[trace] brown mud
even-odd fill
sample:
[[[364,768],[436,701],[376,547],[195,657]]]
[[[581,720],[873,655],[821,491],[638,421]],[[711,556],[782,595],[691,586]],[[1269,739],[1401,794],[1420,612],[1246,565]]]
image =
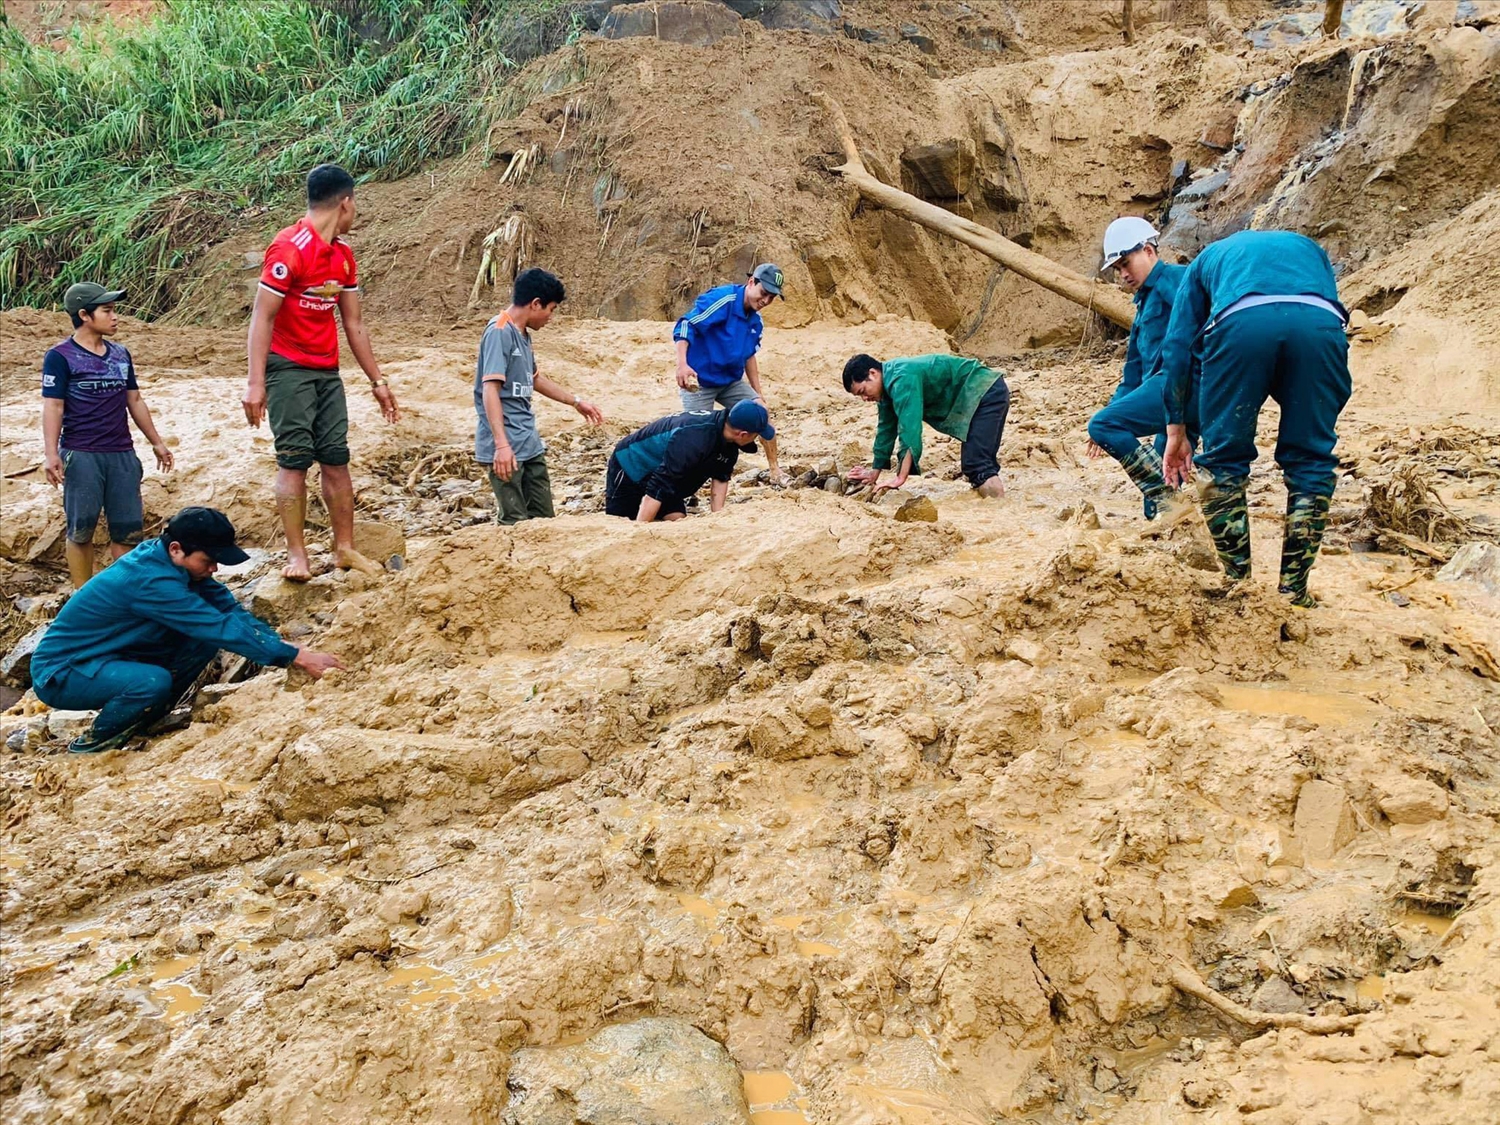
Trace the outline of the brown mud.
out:
[[[136,752],[74,760],[55,743],[0,757],[0,1113],[7,1122],[500,1122],[519,1050],[568,1044],[645,1015],[686,1019],[728,1049],[755,1125],[1028,1121],[1472,1124],[1500,1104],[1500,791],[1500,599],[1471,582],[1435,582],[1436,558],[1382,541],[1395,483],[1417,479],[1467,533],[1491,537],[1500,508],[1494,280],[1495,193],[1478,189],[1411,233],[1387,214],[1381,251],[1343,279],[1345,302],[1367,317],[1351,336],[1356,394],[1341,424],[1341,482],[1309,612],[1274,596],[1284,490],[1267,457],[1251,477],[1254,582],[1227,595],[1196,519],[1169,533],[1142,521],[1138,495],[1113,464],[1084,458],[1084,424],[1117,380],[1122,348],[1100,338],[1004,359],[1014,399],[1002,452],[1007,498],[981,503],[958,476],[958,445],[940,437],[905,493],[931,499],[937,522],[897,522],[901,494],[873,504],[813,487],[769,488],[747,456],[725,512],[644,528],[600,515],[603,463],[617,436],[677,405],[665,322],[561,316],[535,338],[540,369],[603,407],[604,430],[538,399],[560,518],[501,530],[470,447],[473,355],[483,315],[466,311],[469,269],[427,289],[382,270],[401,237],[391,184],[359,237],[377,348],[408,417],[387,428],[351,372],[352,447],[362,515],[400,529],[406,568],[378,577],[330,575],[288,596],[265,579],[252,593],[288,630],[345,656],[350,671],[310,685],[271,671],[201,697],[195,723]],[[1017,58],[988,69],[959,55],[940,92],[914,49],[757,31],[706,49],[635,40],[583,46],[660,90],[714,75],[735,84],[770,50],[893,81],[891,120],[950,112],[983,93],[1016,137],[1038,244],[1084,267],[1140,151],[1080,109],[1129,98],[1170,146],[1203,126],[1206,91],[1296,70],[1325,48],[1314,42],[1227,46],[1210,21],[1259,28],[1263,5],[1145,4],[1144,43],[1127,50],[1075,13],[1047,21],[1043,4],[1006,6]],[[786,227],[757,226],[797,247],[817,224],[854,252],[829,297],[804,280],[760,358],[787,465],[814,482],[866,460],[872,412],[838,386],[844,358],[947,349],[962,332],[934,311],[933,276],[954,278],[953,308],[978,309],[985,267],[876,215],[828,217],[787,183]],[[274,566],[270,441],[242,421],[243,325],[125,324],[121,332],[179,468],[144,485],[151,520],[191,501],[223,507]],[[0,313],[5,593],[44,596],[59,582],[61,503],[39,474],[36,360],[68,329],[57,313]],[[1071,315],[1003,278],[987,329],[993,350],[1082,334]],[[766,183],[794,171],[815,126],[772,102]],[[1382,50],[1420,55],[1457,26],[1432,4]],[[580,266],[578,312],[593,314],[605,274]],[[551,245],[599,236],[591,204]],[[1162,21],[1173,7],[1203,21],[1192,46]],[[649,248],[617,259],[619,279],[650,265]],[[965,7],[871,5],[887,15]],[[1291,198],[1275,176],[1256,205]],[[1194,978],[1233,1005],[1191,995]],[[1299,1016],[1343,1023],[1318,1035]],[[1457,541],[1416,541],[1444,558]]]

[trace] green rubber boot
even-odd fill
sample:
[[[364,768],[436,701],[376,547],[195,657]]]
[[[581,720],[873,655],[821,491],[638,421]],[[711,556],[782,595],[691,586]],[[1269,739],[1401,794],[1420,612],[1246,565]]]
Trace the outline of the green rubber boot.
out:
[[[1151,445],[1137,445],[1133,452],[1120,461],[1121,466],[1143,494],[1146,518],[1154,519],[1159,508],[1170,499],[1172,493],[1163,476],[1161,460]]]
[[[1199,482],[1198,487],[1207,526],[1228,581],[1239,582],[1249,578],[1251,573],[1251,552],[1248,511],[1244,481],[1226,485],[1212,479]]]
[[[1309,573],[1316,559],[1326,527],[1330,503],[1330,497],[1315,494],[1291,493],[1288,497],[1278,590],[1281,594],[1289,596],[1293,605],[1311,609],[1318,604],[1308,591]]]

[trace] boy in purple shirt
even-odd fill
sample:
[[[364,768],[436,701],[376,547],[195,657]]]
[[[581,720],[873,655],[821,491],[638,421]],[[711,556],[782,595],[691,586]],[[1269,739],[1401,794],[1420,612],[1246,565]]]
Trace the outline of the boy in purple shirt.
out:
[[[76,589],[89,580],[94,570],[93,538],[101,512],[107,517],[113,559],[123,556],[141,537],[144,523],[140,484],[144,470],[134,450],[128,419],[132,419],[153,448],[160,470],[171,471],[175,458],[158,433],[139,390],[129,350],[108,340],[119,328],[114,304],[125,294],[94,283],[78,283],[66,290],[64,304],[76,331],[45,354],[42,371],[44,457],[47,480],[54,485],[62,484],[67,530],[66,554],[70,577]]]

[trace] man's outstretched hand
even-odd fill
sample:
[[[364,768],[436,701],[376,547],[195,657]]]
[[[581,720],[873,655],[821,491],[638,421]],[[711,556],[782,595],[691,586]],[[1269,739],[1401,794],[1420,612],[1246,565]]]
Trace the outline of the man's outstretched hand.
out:
[[[1163,471],[1166,482],[1173,488],[1179,488],[1189,483],[1192,479],[1193,470],[1191,445],[1187,439],[1185,426],[1169,425],[1167,429],[1168,437],[1166,448],[1163,455]]]
[[[321,679],[324,674],[331,670],[345,670],[345,665],[337,655],[317,652],[299,646],[298,656],[291,662],[293,666],[308,674],[314,680]]]
[[[860,466],[849,469],[847,475],[848,479],[863,484],[873,484],[878,480],[881,470]]]

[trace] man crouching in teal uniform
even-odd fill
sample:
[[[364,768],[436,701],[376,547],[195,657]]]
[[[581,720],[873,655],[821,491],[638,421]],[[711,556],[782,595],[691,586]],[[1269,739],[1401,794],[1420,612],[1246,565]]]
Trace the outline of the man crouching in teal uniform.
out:
[[[221,563],[235,566],[249,558],[235,543],[234,527],[221,511],[191,506],[174,515],[159,538],[143,543],[91,579],[69,599],[37,646],[31,664],[35,694],[50,708],[99,711],[89,734],[71,742],[70,753],[95,753],[117,748],[164,717],[222,648],[264,665],[298,667],[317,680],[329,669],[344,667],[337,656],[314,652],[283,641],[272,628],[243,609],[229,590],[211,577]]]
[[[1281,406],[1281,417],[1275,454],[1288,490],[1279,590],[1301,608],[1318,604],[1308,591],[1308,577],[1319,550],[1336,481],[1336,422],[1352,391],[1344,326],[1347,320],[1327,254],[1311,239],[1288,231],[1243,231],[1207,247],[1189,267],[1180,285],[1163,347],[1168,443],[1164,459],[1165,478],[1172,485],[1187,483],[1194,465],[1185,422],[1193,347],[1202,344],[1198,408],[1203,448],[1196,461],[1212,478],[1198,483],[1206,521],[1228,579],[1233,583],[1250,577],[1251,557],[1246,488],[1250,466],[1257,455],[1255,436],[1259,414],[1268,396]]]

